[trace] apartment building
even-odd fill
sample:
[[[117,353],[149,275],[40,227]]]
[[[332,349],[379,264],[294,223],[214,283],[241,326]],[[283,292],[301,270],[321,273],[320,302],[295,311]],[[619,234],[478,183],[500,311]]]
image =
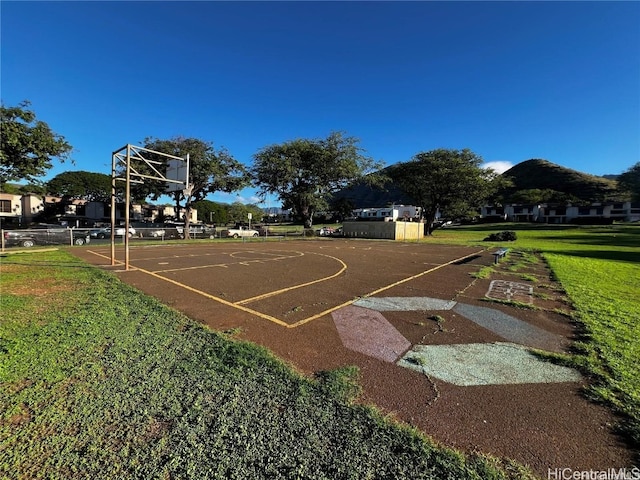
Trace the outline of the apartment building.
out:
[[[368,208],[361,208],[353,210],[352,213],[355,218],[359,220],[380,221],[390,221],[407,220],[418,221],[421,216],[421,208],[413,205],[394,205],[390,207]]]
[[[81,200],[66,200],[59,197],[47,196],[43,197],[31,194],[23,195],[0,193],[0,227],[5,228],[18,228],[37,222],[46,209],[54,212],[57,222],[77,227],[86,226],[91,226],[97,223],[109,223],[111,219],[111,205],[107,202],[101,202]],[[131,208],[130,219],[135,222],[154,222],[166,219],[176,219],[181,217],[182,212],[177,212],[174,206],[159,206],[148,204],[133,204]],[[116,220],[121,223],[124,219],[124,204],[116,204]],[[198,223],[197,210],[191,210],[191,222]]]
[[[566,205],[541,203],[543,204],[509,204],[502,206],[484,206],[481,210],[481,217],[486,221],[500,221],[531,222],[557,224],[570,223],[606,223],[616,221],[640,221],[640,203],[630,202],[600,202],[587,205]]]

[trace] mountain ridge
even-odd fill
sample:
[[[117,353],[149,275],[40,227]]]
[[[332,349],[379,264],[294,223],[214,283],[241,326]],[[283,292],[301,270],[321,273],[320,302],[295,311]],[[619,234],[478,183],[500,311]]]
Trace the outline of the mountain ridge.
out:
[[[510,178],[514,184],[504,192],[508,195],[518,191],[534,189],[555,191],[570,195],[580,200],[587,201],[603,201],[615,195],[617,191],[617,181],[589,174],[572,169],[541,159],[531,159],[518,163],[501,175]]]
[[[529,159],[515,165],[500,175],[510,178],[513,184],[502,192],[506,201],[517,192],[529,190],[553,191],[580,201],[602,201],[615,197],[617,190],[617,184],[615,180],[582,172],[559,165],[544,159]],[[416,205],[415,201],[391,181],[385,184],[384,188],[374,188],[361,183],[344,189],[334,194],[334,199],[345,199],[353,203],[356,208],[370,208],[383,207],[395,204]],[[397,166],[397,164],[386,167],[377,173],[384,173]]]

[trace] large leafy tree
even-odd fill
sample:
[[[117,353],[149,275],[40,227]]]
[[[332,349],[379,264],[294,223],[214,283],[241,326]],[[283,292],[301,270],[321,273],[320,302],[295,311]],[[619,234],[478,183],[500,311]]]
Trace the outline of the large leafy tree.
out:
[[[388,170],[388,174],[398,186],[422,208],[423,214],[429,234],[438,210],[445,211],[448,216],[459,216],[479,207],[503,186],[499,174],[492,170],[481,167],[482,158],[469,150],[436,149],[431,151],[418,153],[410,161],[398,164]]]
[[[47,191],[53,195],[74,199],[81,199],[91,201],[96,201],[109,202],[111,195],[111,177],[106,174],[83,171],[67,171],[57,175],[46,184]]]
[[[29,109],[30,102],[24,101],[14,107],[6,107],[4,104],[0,105],[0,125],[2,133],[0,137],[0,187],[7,182],[19,180],[35,181],[37,177],[43,176],[52,166],[52,161],[55,157],[62,161],[69,158],[72,148],[65,138],[53,132],[45,122],[36,119],[35,113]]]
[[[212,143],[194,138],[175,137],[170,139],[164,139],[146,138],[143,146],[147,149],[184,158],[188,153],[190,158],[189,175],[189,183],[192,189],[188,192],[181,190],[170,193],[178,212],[184,208],[185,237],[188,238],[190,218],[194,202],[203,201],[208,194],[221,191],[228,193],[239,190],[249,184],[249,175],[244,166],[230,155],[225,148],[215,149]],[[142,195],[149,196],[155,199],[166,194],[166,184],[159,182],[146,182]],[[154,154],[145,154],[150,159],[160,160],[161,157],[154,158]],[[139,191],[136,197],[142,196]]]
[[[249,222],[248,214],[251,212],[252,218],[250,223],[257,223],[261,222],[264,215],[264,213],[259,206],[252,204],[244,204],[240,202],[235,202],[227,207],[227,217],[229,222],[234,223],[245,223]]]
[[[640,202],[640,161],[623,173],[618,177],[618,184],[621,190],[622,190],[626,193],[629,193],[634,201]]]
[[[198,212],[198,216],[200,220],[206,223],[210,223],[220,225],[225,225],[228,220],[227,211],[228,205],[204,199],[206,200],[202,200],[193,202],[193,206]]]
[[[561,192],[551,189],[525,189],[513,192],[506,195],[506,199],[509,203],[524,204],[552,203],[561,204],[579,204],[585,202],[577,197],[569,193]]]
[[[331,211],[335,214],[336,220],[341,221],[351,216],[353,211],[356,207],[352,200],[342,197],[338,198],[331,199]]]
[[[359,140],[353,137],[344,136],[342,132],[332,132],[326,139],[297,139],[277,145],[266,146],[254,155],[254,165],[252,171],[253,179],[263,195],[275,193],[283,203],[283,208],[292,210],[297,217],[302,220],[306,228],[311,228],[314,213],[330,208],[328,202],[332,193],[348,186],[359,180],[374,181],[376,176],[365,175],[378,169],[381,165],[363,154],[363,150],[358,146]]]

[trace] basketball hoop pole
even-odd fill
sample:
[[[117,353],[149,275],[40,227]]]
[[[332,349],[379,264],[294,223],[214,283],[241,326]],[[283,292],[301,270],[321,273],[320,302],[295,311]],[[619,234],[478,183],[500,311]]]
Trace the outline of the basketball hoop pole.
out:
[[[123,235],[125,247],[125,271],[129,271],[129,262],[130,258],[129,243],[130,221],[130,187],[131,181],[130,177],[131,171],[131,147],[128,143],[127,147],[126,168],[126,180],[125,203],[125,230]],[[113,226],[112,228],[112,236],[114,233]]]
[[[186,172],[185,185],[185,189],[190,189],[189,176],[190,158],[190,154],[188,153],[187,152],[186,159]],[[192,191],[192,187],[189,191],[189,195],[190,195]]]
[[[185,198],[185,203],[187,199],[187,197],[191,196],[193,190],[193,186],[189,183],[189,166],[190,158],[189,153],[187,153],[186,158],[186,174],[183,192],[183,194]]]
[[[131,193],[131,183],[144,183],[144,179],[148,179],[167,182],[175,187],[184,186],[183,193],[186,197],[192,194],[193,186],[189,184],[189,154],[187,153],[186,158],[155,151],[129,144],[112,153],[111,227],[111,265],[116,265],[115,252],[116,212],[117,208],[116,201],[116,180],[125,181],[125,210],[124,215],[125,223],[123,236],[125,251],[125,270],[129,270],[130,256],[129,248]],[[164,159],[171,159],[186,163],[186,171],[179,163],[172,167],[167,168],[166,174],[160,171],[157,166],[163,164],[161,160],[150,159],[142,155],[146,152],[162,157]],[[124,165],[125,178],[117,178],[117,164]],[[180,191],[180,188],[171,188],[171,192]],[[175,170],[170,176],[170,169]],[[132,160],[137,162],[132,166]],[[147,169],[140,169],[140,165]],[[126,149],[126,155],[122,152]]]
[[[115,244],[113,235],[116,218],[116,165],[117,151],[112,153],[112,168],[111,191],[111,210],[110,214],[111,226],[111,266],[115,266]]]

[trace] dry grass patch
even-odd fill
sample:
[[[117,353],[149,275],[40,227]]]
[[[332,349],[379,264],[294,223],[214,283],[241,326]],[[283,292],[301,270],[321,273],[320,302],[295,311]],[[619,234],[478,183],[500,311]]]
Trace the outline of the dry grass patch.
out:
[[[20,296],[27,296],[42,297],[67,291],[71,291],[73,287],[70,282],[61,282],[55,279],[44,279],[33,286],[33,284],[18,284],[9,286],[4,293]]]

